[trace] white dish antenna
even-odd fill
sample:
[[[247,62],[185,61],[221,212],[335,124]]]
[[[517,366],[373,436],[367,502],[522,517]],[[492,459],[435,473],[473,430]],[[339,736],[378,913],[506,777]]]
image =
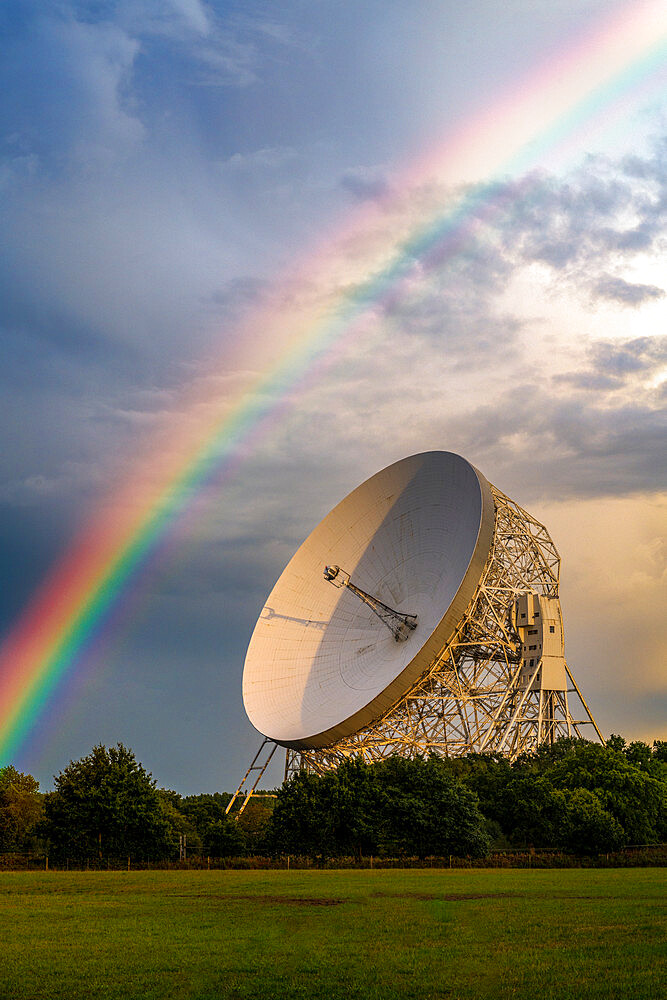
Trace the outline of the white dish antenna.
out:
[[[490,485],[464,458],[448,452],[429,452],[404,459],[376,474],[348,495],[317,526],[290,561],[272,591],[260,615],[247,652],[243,681],[244,704],[252,724],[270,740],[291,749],[306,750],[329,746],[379,719],[420,677],[451,638],[477,588],[493,542],[495,507]]]

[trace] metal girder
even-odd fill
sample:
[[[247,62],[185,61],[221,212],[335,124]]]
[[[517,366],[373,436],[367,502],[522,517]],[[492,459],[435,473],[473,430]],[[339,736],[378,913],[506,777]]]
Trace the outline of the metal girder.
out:
[[[243,800],[236,815],[240,816],[244,811],[268,766],[277,748],[277,744],[265,737],[245,774],[239,786],[229,802],[225,810],[225,815],[229,814],[237,798],[243,795]],[[254,780],[251,784],[251,776],[254,772]]]

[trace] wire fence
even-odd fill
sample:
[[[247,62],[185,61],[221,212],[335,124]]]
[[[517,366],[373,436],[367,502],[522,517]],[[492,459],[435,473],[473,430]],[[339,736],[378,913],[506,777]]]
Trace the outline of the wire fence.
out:
[[[315,858],[297,855],[267,856],[250,856],[219,858],[198,855],[179,860],[123,857],[83,858],[54,858],[42,853],[0,853],[0,871],[77,871],[220,870],[399,869],[476,869],[498,868],[521,869],[578,868],[667,867],[667,844],[654,845],[633,845],[611,852],[592,855],[576,855],[549,848],[497,851],[479,859],[451,856],[418,858],[414,857],[353,857]]]

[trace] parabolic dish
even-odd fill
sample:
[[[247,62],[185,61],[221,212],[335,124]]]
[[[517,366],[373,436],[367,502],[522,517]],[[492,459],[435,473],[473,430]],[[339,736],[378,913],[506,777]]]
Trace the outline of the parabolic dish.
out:
[[[247,651],[243,679],[244,704],[251,722],[260,732],[282,746],[304,750],[325,747],[351,735],[381,717],[428,668],[452,636],[476,590],[493,541],[495,503],[486,479],[464,458],[448,452],[428,452],[403,459],[371,477],[340,502],[309,535],[285,568],[260,614]],[[345,586],[334,586],[324,578],[325,566],[338,566],[355,586],[402,615],[417,615],[417,625],[405,641],[399,641],[376,613]]]

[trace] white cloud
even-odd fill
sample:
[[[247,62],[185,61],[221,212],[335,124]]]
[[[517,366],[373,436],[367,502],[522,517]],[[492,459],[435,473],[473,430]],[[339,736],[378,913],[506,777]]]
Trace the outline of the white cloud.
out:
[[[173,8],[176,13],[181,16],[191,29],[202,35],[206,35],[210,30],[210,25],[209,14],[205,5],[198,0],[168,0],[169,5]]]

